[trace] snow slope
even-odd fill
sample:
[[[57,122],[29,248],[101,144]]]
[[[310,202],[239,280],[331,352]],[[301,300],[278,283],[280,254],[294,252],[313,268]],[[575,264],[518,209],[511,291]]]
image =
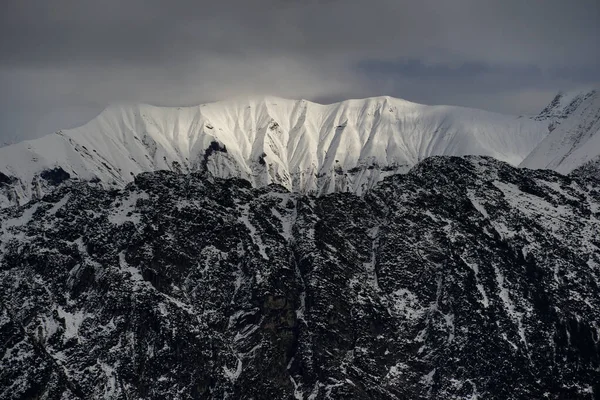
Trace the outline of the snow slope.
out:
[[[521,164],[522,167],[537,169],[552,169],[565,174],[587,163],[600,159],[600,92],[594,90],[573,95],[565,95],[564,99],[570,99],[553,108],[552,104],[560,102],[560,94],[551,105],[538,116],[538,120],[550,120],[555,126],[551,133],[531,152]]]
[[[550,131],[552,130],[564,120],[577,110],[577,109],[586,98],[592,94],[590,91],[579,92],[576,91],[572,92],[559,92],[554,98],[534,119],[538,121],[545,121],[549,122]]]
[[[0,195],[0,205],[23,203],[48,191],[52,187],[40,175],[43,171],[60,167],[72,177],[86,180],[99,179],[103,185],[122,187],[141,172],[173,168],[185,172],[206,169],[218,177],[242,177],[256,186],[278,183],[293,191],[322,194],[337,191],[362,192],[387,175],[405,172],[420,160],[433,155],[487,155],[517,165],[547,135],[547,125],[543,122],[471,109],[447,106],[428,106],[388,97],[349,100],[329,105],[323,105],[303,100],[290,100],[273,97],[243,98],[191,107],[163,108],[146,105],[130,105],[110,106],[87,125],[0,149],[0,182],[4,181],[4,195]]]

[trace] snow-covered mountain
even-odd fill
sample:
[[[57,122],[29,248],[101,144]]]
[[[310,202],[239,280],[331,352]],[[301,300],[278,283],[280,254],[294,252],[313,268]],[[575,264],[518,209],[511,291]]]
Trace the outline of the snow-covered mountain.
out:
[[[360,193],[388,175],[405,172],[422,159],[434,155],[485,155],[518,165],[548,132],[546,122],[497,114],[479,110],[447,106],[428,106],[388,97],[351,100],[329,105],[322,105],[303,100],[289,100],[272,97],[238,99],[192,107],[162,108],[146,105],[111,106],[89,123],[79,128],[63,131],[38,139],[0,148],[0,206],[23,203],[33,198],[39,198],[65,179],[98,180],[105,186],[123,187],[141,172],[167,169],[185,172],[207,170],[217,177],[241,177],[260,187],[274,182],[296,192],[320,194],[341,191]]]
[[[545,121],[549,123],[549,129],[552,130],[565,119],[575,112],[580,105],[591,95],[593,94],[592,91],[587,91],[581,92],[575,91],[573,92],[559,92],[554,98],[534,119],[538,121]]]
[[[520,166],[535,169],[552,169],[564,174],[569,173],[580,167],[585,168],[589,171],[594,164],[600,166],[600,92],[594,90],[587,92],[565,95],[559,94],[553,101],[536,119],[540,121],[548,122],[552,131],[526,158]],[[599,167],[596,172],[600,171]]]

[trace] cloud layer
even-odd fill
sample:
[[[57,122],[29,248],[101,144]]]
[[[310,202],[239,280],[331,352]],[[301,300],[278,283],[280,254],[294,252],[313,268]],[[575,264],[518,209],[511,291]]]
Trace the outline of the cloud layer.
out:
[[[389,95],[431,104],[444,103],[479,107],[501,112],[535,113],[559,90],[596,86],[600,81],[600,3],[596,0],[486,0],[422,0],[418,2],[393,0],[283,0],[165,1],[157,0],[100,1],[74,0],[10,0],[3,2],[0,25],[0,141],[14,141],[37,136],[87,121],[112,101],[138,101],[161,105],[187,105],[247,94],[270,94],[329,102],[351,97]]]

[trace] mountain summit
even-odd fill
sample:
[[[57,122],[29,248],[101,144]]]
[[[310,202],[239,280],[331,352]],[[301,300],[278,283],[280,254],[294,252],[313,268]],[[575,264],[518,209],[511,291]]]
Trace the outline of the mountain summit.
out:
[[[600,176],[600,92],[596,90],[580,93],[572,95],[558,95],[552,103],[537,118],[541,120],[550,120],[550,127],[552,131],[527,157],[522,163],[523,167],[539,169],[552,169],[564,174],[572,172],[576,170],[590,174]]]
[[[248,180],[257,188],[275,182],[295,192],[320,194],[342,191],[361,193],[388,175],[406,172],[422,159],[434,155],[487,155],[517,166],[548,133],[546,122],[459,107],[445,106],[427,106],[389,97],[377,97],[323,105],[303,100],[290,100],[273,97],[243,98],[189,107],[164,108],[147,105],[113,105],[84,126],[9,146],[0,149],[0,205],[22,204],[30,199],[41,197],[64,179],[97,180],[104,186],[123,187],[139,173],[160,170],[189,172],[207,170],[217,177],[238,177]]]

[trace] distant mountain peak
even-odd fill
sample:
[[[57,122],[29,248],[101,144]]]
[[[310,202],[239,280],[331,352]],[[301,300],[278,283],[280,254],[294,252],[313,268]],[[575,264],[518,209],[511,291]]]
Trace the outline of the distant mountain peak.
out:
[[[529,154],[520,166],[530,168],[544,168],[553,169],[563,173],[568,173],[585,164],[589,164],[585,171],[590,172],[590,166],[598,165],[597,159],[600,155],[600,93],[596,89],[579,92],[558,94],[555,98],[536,119],[542,121],[549,121],[551,133]]]
[[[219,178],[240,177],[258,187],[276,183],[296,192],[322,194],[342,191],[360,194],[390,174],[406,172],[419,161],[433,155],[485,155],[518,165],[548,132],[544,123],[480,110],[448,106],[428,106],[386,96],[347,100],[331,104],[320,104],[304,100],[292,100],[271,96],[247,96],[218,102],[186,107],[158,107],[153,105],[124,103],[110,106],[84,126],[0,149],[0,172],[18,183],[0,189],[0,204],[21,204],[52,189],[41,176],[41,172],[59,167],[74,179],[97,180],[108,186],[123,187],[139,173],[160,170],[180,170],[184,173],[205,169]]]
[[[578,91],[560,91],[553,99],[534,119],[538,121],[550,121],[550,130],[553,130],[560,122],[560,121],[565,119],[572,113],[587,99],[595,95],[597,91],[592,89],[588,90]]]

